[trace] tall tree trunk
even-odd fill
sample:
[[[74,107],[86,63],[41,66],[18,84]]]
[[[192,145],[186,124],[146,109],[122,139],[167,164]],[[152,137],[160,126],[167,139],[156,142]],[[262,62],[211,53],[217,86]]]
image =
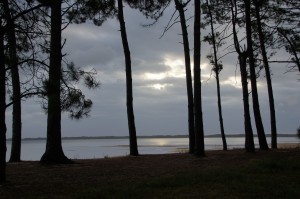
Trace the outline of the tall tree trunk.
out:
[[[257,26],[259,37],[261,52],[262,54],[265,71],[267,83],[268,92],[269,100],[270,115],[271,123],[271,145],[272,149],[277,149],[277,137],[276,118],[275,109],[273,91],[272,87],[272,83],[269,65],[266,51],[264,34],[263,33],[261,24],[260,11],[260,6],[258,1],[254,0],[255,9],[256,15]]]
[[[249,97],[247,76],[247,52],[241,52],[239,55],[239,62],[241,75],[241,79],[243,94],[243,101],[244,115],[244,119],[245,139],[245,147],[247,152],[254,152],[255,150],[255,148],[253,136],[253,132],[251,122],[250,112],[249,105]]]
[[[134,156],[138,156],[138,150],[136,132],[134,116],[133,105],[133,99],[132,82],[131,61],[131,57],[127,38],[126,29],[123,12],[123,4],[122,0],[118,0],[118,16],[120,25],[121,33],[122,40],[125,58],[126,75],[127,105],[127,110],[128,124],[129,130],[130,150],[130,155]]]
[[[21,161],[21,136],[22,126],[21,113],[20,86],[19,73],[15,45],[17,44],[16,43],[12,41],[16,41],[14,33],[13,32],[11,36],[12,36],[10,45],[11,46],[10,51],[10,59],[12,64],[11,73],[12,78],[13,94],[13,98],[14,104],[13,102],[12,129],[12,140],[10,162],[17,162]]]
[[[5,67],[4,40],[4,32],[3,28],[0,23],[0,74],[0,184],[6,182],[6,129],[5,117],[6,105],[6,85],[5,81],[6,77]]]
[[[51,27],[50,60],[49,76],[48,97],[48,107],[47,130],[47,137],[46,150],[42,157],[40,161],[43,163],[50,164],[71,163],[72,161],[67,158],[64,154],[62,147],[61,138],[61,112],[60,89],[61,67],[62,54],[61,51],[61,27],[62,21],[61,12],[61,8],[62,0],[53,0],[51,3]]]
[[[205,155],[204,138],[204,133],[203,120],[202,110],[201,77],[201,69],[200,65],[201,55],[201,33],[200,29],[201,19],[201,4],[200,0],[195,0],[194,3],[195,9],[194,30],[194,103],[195,125],[195,150],[194,154],[197,156],[203,156]]]
[[[240,67],[241,77],[242,88],[243,98],[244,120],[245,138],[245,147],[247,152],[255,152],[255,148],[253,136],[253,132],[252,128],[251,121],[249,106],[249,100],[248,85],[247,76],[248,78],[247,71],[247,58],[248,56],[246,51],[240,49],[240,45],[237,34],[236,27],[237,8],[236,1],[235,0],[231,1],[230,0],[231,6],[232,18],[233,36],[235,49],[238,54],[239,63]]]
[[[217,53],[216,40],[214,30],[213,22],[213,18],[210,5],[209,4],[208,0],[206,1],[209,11],[210,22],[211,28],[212,39],[214,58],[214,67],[215,67],[214,71],[216,75],[217,90],[218,106],[219,118],[221,135],[223,144],[223,150],[227,150],[227,145],[226,138],[225,134],[223,121],[222,110],[221,98],[220,89],[219,74],[221,69],[220,68],[218,62]]]
[[[252,28],[250,11],[251,9],[251,5],[249,0],[244,0],[245,5],[246,25],[247,45],[248,46],[247,51],[249,59],[250,76],[251,82],[252,93],[253,109],[257,132],[260,148],[262,150],[268,150],[268,145],[267,143],[264,129],[261,116],[259,102],[257,88],[256,74],[255,67],[255,63],[253,50],[252,39]]]
[[[194,112],[193,95],[192,76],[191,72],[190,55],[190,50],[189,46],[188,33],[187,29],[185,16],[184,9],[185,6],[177,0],[175,0],[176,9],[178,10],[180,16],[180,20],[182,32],[183,41],[184,49],[185,62],[186,76],[187,96],[188,100],[188,116],[189,136],[189,153],[193,154],[194,152],[195,143],[194,124]]]
[[[10,21],[7,32],[9,48],[9,64],[11,67],[11,73],[13,92],[13,104],[12,127],[12,140],[10,162],[17,162],[21,161],[21,125],[22,127],[21,118],[21,114],[20,85],[18,65],[17,48],[15,32],[15,27],[14,23],[11,19],[11,15],[8,0],[4,0],[4,9],[7,20]]]

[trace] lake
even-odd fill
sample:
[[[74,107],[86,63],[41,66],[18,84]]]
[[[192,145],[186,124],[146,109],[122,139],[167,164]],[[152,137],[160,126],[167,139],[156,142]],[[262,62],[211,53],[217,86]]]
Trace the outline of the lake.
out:
[[[128,139],[121,138],[105,139],[87,139],[84,138],[80,139],[62,139],[64,153],[66,156],[72,159],[89,159],[120,156],[125,156],[129,154]],[[138,138],[139,154],[160,154],[182,152],[186,152],[188,149],[188,138]],[[44,152],[46,144],[46,140],[41,139],[39,140],[22,140],[22,151],[21,160],[39,160]],[[222,141],[220,137],[207,137],[205,140],[205,150],[222,150]],[[245,141],[243,137],[228,137],[227,139],[228,149],[244,148],[244,143]],[[278,143],[298,143],[300,146],[300,140],[296,137],[278,137]],[[10,158],[11,141],[7,141],[7,160]],[[258,147],[258,140],[255,138],[256,147]],[[270,143],[270,138],[268,137],[268,143]]]

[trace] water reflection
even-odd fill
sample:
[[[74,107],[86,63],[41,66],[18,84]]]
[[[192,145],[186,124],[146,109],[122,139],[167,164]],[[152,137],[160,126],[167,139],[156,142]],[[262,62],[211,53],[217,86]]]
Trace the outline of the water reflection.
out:
[[[124,156],[128,155],[129,151],[129,143],[128,139],[76,139],[72,140],[63,140],[63,148],[65,153],[69,158],[76,159],[85,159],[109,157],[120,156]],[[159,154],[179,152],[186,152],[188,149],[188,138],[138,138],[139,154]],[[45,150],[46,140],[22,140],[22,151],[21,160],[39,160]],[[221,138],[205,138],[205,150],[222,150],[222,142]],[[241,137],[227,138],[228,149],[244,148],[244,138]],[[296,137],[278,137],[278,143],[300,143],[300,139]],[[7,153],[7,160],[9,159],[10,153],[11,143],[9,140],[7,143],[8,152]],[[256,137],[255,140],[256,147],[258,147],[258,141]],[[268,143],[270,143],[270,138],[268,138]]]

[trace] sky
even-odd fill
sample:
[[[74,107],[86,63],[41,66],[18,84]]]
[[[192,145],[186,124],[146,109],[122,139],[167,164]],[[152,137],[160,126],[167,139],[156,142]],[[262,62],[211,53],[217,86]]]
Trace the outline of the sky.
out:
[[[175,9],[174,5],[170,6],[158,23],[150,27],[142,27],[142,24],[148,24],[152,21],[147,19],[136,10],[132,10],[125,4],[124,12],[132,63],[133,89],[133,102],[137,136],[152,135],[183,135],[188,133],[187,104],[184,58],[180,24],[178,23],[161,38],[163,31]],[[62,117],[62,137],[85,136],[124,136],[128,135],[126,104],[125,62],[118,21],[114,18],[107,21],[99,28],[90,23],[78,25],[72,23],[63,33],[63,37],[68,40],[62,51],[68,54],[67,60],[74,62],[76,66],[88,70],[93,68],[98,71],[97,77],[101,84],[100,88],[95,90],[89,90],[79,85],[83,90],[87,98],[93,100],[93,105],[90,117],[79,120],[71,120],[65,112]],[[300,91],[299,72],[287,73],[287,64],[272,64],[271,68],[277,120],[277,128],[279,133],[289,133],[296,134],[296,130],[300,125]],[[240,134],[244,133],[242,90],[240,80],[240,73],[237,63],[237,53],[231,53],[222,59],[224,69],[222,70],[220,75],[224,125],[226,134]],[[217,104],[216,80],[211,73],[211,66],[206,58],[211,48],[207,43],[202,43],[201,67],[202,71],[202,100],[205,135],[216,134],[220,133]],[[47,116],[43,111],[38,100],[31,99],[23,102],[22,113],[23,111],[22,122],[23,138],[46,137]],[[263,71],[258,80],[258,87],[261,112],[266,133],[270,133],[270,127],[269,108],[266,81]],[[191,53],[191,60],[193,60],[193,19],[188,21]],[[7,137],[11,138],[11,107],[6,112],[7,120]],[[275,55],[272,59],[277,60],[287,59],[287,55],[283,52]],[[186,18],[193,16],[193,10],[186,10]],[[256,133],[254,119],[251,126]],[[208,31],[204,30],[202,36]]]

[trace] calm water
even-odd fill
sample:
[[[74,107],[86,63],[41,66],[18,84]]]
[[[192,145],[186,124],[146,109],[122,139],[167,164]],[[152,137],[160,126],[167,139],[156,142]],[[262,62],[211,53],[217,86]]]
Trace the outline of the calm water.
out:
[[[123,156],[128,155],[129,151],[128,143],[128,139],[77,139],[75,140],[63,140],[63,148],[66,156],[72,159],[85,159],[109,157],[119,156]],[[139,152],[141,154],[161,154],[168,153],[183,152],[188,149],[188,138],[138,138]],[[45,150],[45,140],[24,140],[22,143],[22,151],[21,160],[39,160]],[[205,150],[218,150],[222,149],[222,143],[221,138],[205,138]],[[240,148],[244,148],[244,138],[238,137],[233,138],[227,138],[228,149]],[[296,143],[300,144],[300,140],[296,137],[278,137],[278,143]],[[7,143],[7,159],[9,159],[10,155],[11,142],[9,140]],[[257,138],[255,138],[256,147],[258,145]],[[269,144],[271,140],[268,138]]]

